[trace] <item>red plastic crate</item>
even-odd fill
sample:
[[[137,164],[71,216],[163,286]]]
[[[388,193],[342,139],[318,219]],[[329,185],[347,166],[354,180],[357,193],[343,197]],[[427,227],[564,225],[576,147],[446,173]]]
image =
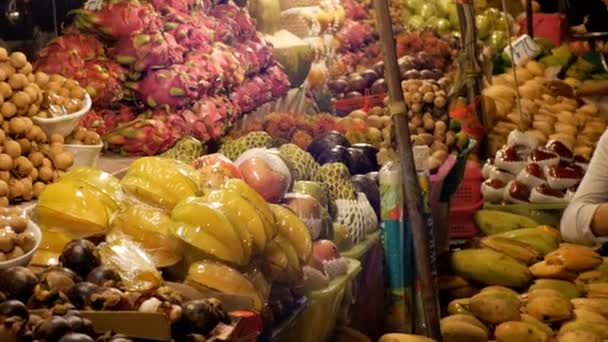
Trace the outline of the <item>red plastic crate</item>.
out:
[[[458,209],[469,208],[472,204],[476,204],[482,200],[481,187],[482,179],[481,166],[476,162],[468,159],[463,179],[463,180],[458,189],[452,196],[451,201],[451,208]]]
[[[547,39],[556,46],[560,46],[564,41],[567,33],[566,18],[559,13],[535,13],[533,16],[533,32],[535,37],[541,37]],[[521,26],[520,34],[525,34],[528,32],[527,27],[527,20],[524,16],[520,21],[520,28]]]
[[[477,203],[472,204],[466,207],[454,208],[450,208],[449,223],[449,238],[456,238],[460,239],[473,237],[477,235],[479,231],[474,222],[474,213],[483,206],[483,199]]]

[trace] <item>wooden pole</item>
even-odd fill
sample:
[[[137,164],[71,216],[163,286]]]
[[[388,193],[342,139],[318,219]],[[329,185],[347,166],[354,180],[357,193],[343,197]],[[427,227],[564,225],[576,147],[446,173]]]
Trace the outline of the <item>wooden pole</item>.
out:
[[[534,38],[533,22],[533,11],[532,0],[526,0],[526,11],[527,29],[528,35],[532,38]]]
[[[424,210],[422,196],[414,163],[413,153],[407,117],[407,108],[404,101],[400,74],[397,59],[395,41],[391,18],[389,13],[388,0],[373,0],[376,12],[376,22],[384,55],[385,69],[385,78],[387,82],[389,97],[389,108],[393,123],[400,160],[408,218],[411,224],[416,263],[425,313],[425,317],[427,330],[426,335],[441,342],[440,322],[440,312],[438,302],[436,280],[430,258],[431,254],[429,243],[428,229],[422,215]]]

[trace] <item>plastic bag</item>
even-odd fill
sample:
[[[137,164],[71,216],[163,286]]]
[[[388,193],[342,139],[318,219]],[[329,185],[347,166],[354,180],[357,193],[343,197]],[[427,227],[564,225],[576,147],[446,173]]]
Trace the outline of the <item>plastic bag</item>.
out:
[[[292,182],[292,178],[288,167],[278,155],[267,149],[263,148],[254,148],[243,153],[235,162],[245,181],[253,188],[264,197],[265,200],[272,203],[279,203],[291,186]]]
[[[127,173],[121,181],[121,185],[125,191],[143,202],[167,210],[171,210],[180,201],[188,197],[199,195],[200,191],[201,180],[195,169],[191,166],[174,160],[155,157],[147,157],[136,160],[129,168]]]
[[[102,243],[98,248],[102,261],[103,265],[113,270],[119,274],[126,290],[131,291],[147,291],[159,287],[163,281],[161,274],[156,268],[152,259],[142,248],[140,245],[127,239],[123,239],[110,242]]]
[[[108,173],[91,167],[79,167],[71,170],[62,176],[61,181],[69,180],[82,182],[93,188],[109,198],[108,203],[109,208],[113,211],[118,210],[124,195],[120,184],[120,180]]]
[[[203,156],[193,161],[192,165],[197,169],[204,181],[203,186],[203,191],[215,190],[220,189],[226,180],[232,178],[242,178],[242,176],[236,165],[229,159],[223,155],[218,153]]]
[[[75,239],[88,237],[105,233],[109,223],[110,215],[110,210],[107,206],[107,202],[99,197],[100,193],[81,182],[77,182],[70,180],[65,180],[57,183],[48,185],[41,194],[34,210],[34,216],[36,221],[42,228],[52,232],[59,232],[67,235]]]
[[[285,205],[293,211],[307,226],[313,240],[316,240],[320,235],[324,227],[323,211],[319,202],[313,196],[294,193],[285,194]]]
[[[172,227],[173,222],[169,216],[160,209],[138,205],[129,205],[124,208],[115,215],[110,225],[110,230],[106,237],[106,242],[111,242],[122,239],[127,238],[139,244],[149,255],[157,267],[161,268],[171,266],[179,262],[182,257],[182,248],[181,241],[173,235]]]

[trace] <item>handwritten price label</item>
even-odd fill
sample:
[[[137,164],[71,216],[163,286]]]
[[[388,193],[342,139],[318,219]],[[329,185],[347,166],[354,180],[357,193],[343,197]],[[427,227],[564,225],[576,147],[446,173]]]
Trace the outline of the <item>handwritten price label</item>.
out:
[[[523,35],[512,43],[513,53],[513,64],[517,66],[521,65],[536,57],[541,53],[541,49],[539,47],[529,35]],[[511,56],[510,46],[507,46],[503,51],[509,56]]]

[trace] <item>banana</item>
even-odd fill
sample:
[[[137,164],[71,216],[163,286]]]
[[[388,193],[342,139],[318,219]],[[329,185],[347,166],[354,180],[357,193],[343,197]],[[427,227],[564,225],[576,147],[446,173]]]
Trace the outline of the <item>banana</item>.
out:
[[[566,298],[570,299],[577,298],[581,297],[581,293],[577,287],[572,283],[567,281],[554,279],[537,279],[533,285],[529,288],[528,292],[532,292],[537,289],[541,289],[546,288],[553,289],[563,294]]]
[[[597,312],[607,318],[608,318],[608,299],[598,298],[577,298],[571,300],[571,304],[572,303],[575,309],[584,309],[584,310]]]
[[[536,228],[554,237],[556,241],[560,242],[562,241],[561,232],[557,229],[550,226],[545,225],[541,225]]]
[[[441,320],[442,323],[448,322],[455,321],[467,323],[478,327],[482,329],[483,329],[489,336],[490,332],[487,326],[485,325],[473,315],[465,314],[454,314],[456,315],[451,315],[446,317]]]
[[[561,296],[537,296],[528,300],[525,306],[525,312],[529,315],[544,322],[561,322],[570,319],[572,316],[573,305],[565,297]]]
[[[262,254],[267,240],[263,222],[255,208],[251,203],[234,191],[228,190],[217,190],[206,194],[203,198],[211,204],[215,208],[221,211],[229,220],[235,228],[241,239],[246,256],[252,256],[254,245],[257,252]]]
[[[577,277],[576,273],[569,271],[562,265],[555,264],[551,265],[547,264],[547,262],[543,260],[529,267],[530,271],[535,278],[545,278],[565,280],[573,280]]]
[[[224,184],[225,189],[234,191],[250,202],[255,207],[263,221],[267,239],[272,239],[276,233],[276,228],[274,220],[274,216],[268,204],[260,194],[258,193],[246,183],[240,179],[233,178],[226,181]]]
[[[288,240],[296,250],[298,257],[302,264],[306,264],[312,252],[312,242],[311,235],[307,227],[300,219],[300,218],[287,208],[279,205],[271,204],[269,207],[274,215],[278,233]]]
[[[451,262],[454,272],[463,278],[471,280],[487,285],[500,285],[510,287],[522,287],[528,284],[531,280],[532,276],[527,267],[523,264],[508,256],[490,249],[465,249],[453,253]]]
[[[603,282],[608,282],[608,272],[598,271],[599,270],[595,270],[591,271],[584,272],[579,274],[575,281],[575,283],[579,288],[584,290],[585,285],[592,283]]]
[[[484,234],[489,235],[510,231],[516,229],[523,228],[536,227],[540,225],[533,220],[527,217],[495,210],[488,210],[482,209],[477,212],[474,217],[476,225]]]
[[[203,286],[223,293],[250,298],[256,311],[261,311],[263,306],[263,301],[259,292],[249,280],[237,270],[222,264],[211,261],[199,261],[190,266],[186,280],[188,282]]]
[[[492,249],[496,251],[507,255],[527,265],[531,265],[543,259],[540,252],[532,247],[528,244],[508,238],[496,236],[488,236],[480,239],[480,246],[483,247]]]
[[[436,342],[435,340],[427,337],[417,335],[405,334],[395,333],[385,334],[385,335],[381,336],[378,342]]]
[[[466,287],[471,284],[465,279],[459,276],[453,275],[440,275],[438,278],[438,282],[439,290],[442,291],[454,290],[460,288]]]
[[[549,264],[565,265],[563,266],[570,271],[579,272],[587,271],[599,266],[604,261],[598,253],[587,247],[568,244],[561,244],[559,248],[545,256],[545,261]]]
[[[348,327],[339,326],[334,329],[334,335],[332,341],[337,342],[373,342],[370,338],[364,335],[360,332]]]
[[[274,240],[281,248],[287,259],[288,263],[288,271],[284,273],[285,277],[280,277],[287,282],[296,281],[302,277],[302,268],[295,249],[288,239],[286,239],[280,235],[276,235]]]
[[[584,321],[575,320],[566,323],[561,326],[558,336],[561,336],[567,332],[572,331],[585,331],[593,333],[599,336],[603,339],[608,339],[608,326],[604,326],[597,324],[591,323]]]
[[[603,338],[595,332],[582,330],[569,330],[559,334],[558,339],[557,337],[557,342],[582,342],[580,341],[589,342],[603,342]]]
[[[554,332],[548,325],[542,322],[534,317],[524,313],[521,313],[521,321],[532,325],[543,332],[549,337],[553,337],[555,333]]]
[[[174,234],[187,243],[199,249],[205,253],[217,257],[218,259],[239,265],[245,265],[250,261],[245,256],[240,238],[233,226],[223,213],[206,203],[200,198],[196,198],[192,197],[177,204],[171,214],[171,218],[177,223],[173,226]]]
[[[507,321],[520,319],[521,301],[516,297],[510,295],[494,292],[496,293],[481,293],[472,297],[469,303],[469,309],[476,317],[487,323],[496,324]]]
[[[539,329],[535,325],[522,321],[510,321],[499,324],[496,328],[494,334],[497,342],[546,342],[550,339],[546,333]]]
[[[544,255],[545,255],[557,249],[559,241],[553,234],[549,233],[543,228],[523,228],[507,232],[496,235],[499,236],[508,238],[525,243],[526,243],[539,251]]]
[[[578,309],[574,308],[573,312],[575,320],[584,321],[597,324],[608,326],[608,319],[600,314],[594,311],[585,309]]]
[[[264,258],[268,264],[270,268],[270,274],[271,278],[275,279],[279,279],[283,274],[287,272],[289,268],[289,262],[288,258],[286,254],[276,240],[273,239],[268,243],[264,252]]]
[[[585,289],[587,293],[586,297],[591,298],[603,298],[608,299],[608,282],[604,282],[600,283],[592,283],[585,285]]]
[[[442,340],[445,342],[457,342],[461,341],[476,342],[487,342],[489,337],[485,330],[477,326],[467,322],[452,320],[445,321],[445,319],[440,323],[441,328]]]
[[[457,299],[453,300],[448,304],[447,311],[450,315],[462,314],[466,314],[471,315],[473,314],[469,311],[470,298],[459,298],[461,299]]]

